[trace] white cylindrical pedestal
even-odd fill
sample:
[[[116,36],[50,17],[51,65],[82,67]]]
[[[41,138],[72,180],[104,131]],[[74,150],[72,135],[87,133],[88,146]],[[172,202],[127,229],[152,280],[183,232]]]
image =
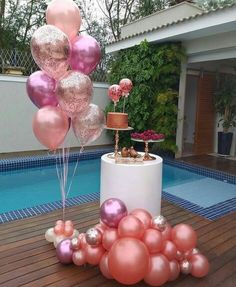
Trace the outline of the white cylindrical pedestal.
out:
[[[102,156],[101,161],[101,173],[100,196],[100,205],[107,199],[112,198],[119,198],[125,203],[129,211],[138,208],[142,208],[147,210],[154,216],[160,214],[161,208],[162,175],[162,165],[163,161],[161,157],[154,155],[157,160],[150,161],[146,161],[142,164],[116,164],[114,159],[107,158],[107,154]]]

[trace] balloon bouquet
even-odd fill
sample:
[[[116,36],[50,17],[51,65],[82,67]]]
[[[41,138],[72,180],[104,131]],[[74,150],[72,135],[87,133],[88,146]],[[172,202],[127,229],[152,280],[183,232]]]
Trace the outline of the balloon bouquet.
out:
[[[101,135],[105,122],[105,117],[103,111],[97,106],[91,103],[93,92],[93,85],[88,75],[95,69],[101,58],[101,51],[98,42],[92,37],[88,35],[77,35],[79,31],[81,23],[80,11],[77,5],[71,0],[53,0],[48,6],[46,12],[46,20],[47,24],[36,30],[31,39],[31,52],[34,59],[42,71],[37,71],[30,75],[27,81],[27,91],[30,99],[39,109],[33,119],[33,131],[37,139],[46,147],[51,151],[56,151],[63,143],[69,130],[71,125],[75,135],[82,146],[86,145],[97,139]],[[68,164],[69,150],[62,147],[62,155],[61,170],[58,174],[62,193],[63,213],[64,216],[65,201],[66,197],[65,192],[68,168]]]
[[[169,281],[173,281],[179,277],[180,273],[185,275],[190,274],[195,277],[200,278],[206,276],[209,271],[209,263],[206,257],[196,248],[197,238],[196,233],[191,226],[182,223],[172,227],[162,215],[152,217],[149,212],[143,209],[136,209],[129,213],[123,201],[116,198],[112,198],[103,202],[100,209],[100,223],[92,228],[88,229],[86,233],[76,234],[69,238],[63,239],[58,241],[58,230],[56,225],[54,229],[49,229],[45,235],[47,241],[53,242],[56,247],[56,253],[59,260],[62,264],[68,264],[73,263],[79,267],[87,263],[91,265],[98,265],[102,274],[108,279],[114,279],[123,284],[128,285],[135,284],[142,280],[152,286],[160,286]]]

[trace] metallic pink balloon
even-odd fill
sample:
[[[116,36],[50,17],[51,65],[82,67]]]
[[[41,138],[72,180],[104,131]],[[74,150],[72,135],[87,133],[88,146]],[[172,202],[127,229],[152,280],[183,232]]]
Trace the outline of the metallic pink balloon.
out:
[[[64,77],[57,82],[56,93],[60,105],[63,111],[70,117],[74,117],[79,113],[86,110],[91,102],[93,91],[93,86],[91,81],[89,77],[81,73],[73,71],[68,71],[64,76]]]
[[[45,72],[41,71],[37,71],[32,74],[29,77],[26,84],[27,92],[29,97],[34,104],[39,108],[49,105],[50,106],[57,106],[58,102],[55,93],[55,89],[56,83],[54,79],[48,76]]]
[[[36,137],[40,142],[50,150],[54,150],[58,148],[63,142],[68,131],[69,127],[69,123],[68,118],[64,112],[58,107],[47,106],[38,110],[38,111],[34,117],[33,122],[33,130]]]
[[[82,249],[75,251],[73,254],[72,259],[74,264],[78,266],[80,266],[86,264],[86,257],[85,250],[83,249]]]
[[[74,40],[72,45],[70,61],[70,65],[72,69],[83,73],[87,75],[94,71],[101,59],[101,49],[99,43],[92,37],[88,35],[84,34],[79,36]]]
[[[69,239],[64,239],[57,245],[56,252],[57,257],[61,263],[65,264],[69,264],[72,263],[73,249],[72,251],[71,240]]]
[[[121,219],[127,215],[127,209],[124,203],[124,202],[119,199],[115,198],[111,198],[103,202],[103,203],[100,208],[100,213],[101,221],[105,224],[110,227],[117,227]]]
[[[36,30],[32,37],[31,42],[31,52],[34,59],[37,65],[50,76],[58,80],[60,78],[65,74],[67,70],[69,65],[70,51],[70,44],[68,39],[66,35],[60,30],[54,26],[49,25],[45,25]]]
[[[90,104],[88,108],[83,112],[79,113],[73,118],[72,119],[72,125],[74,133],[79,140],[81,144],[83,146],[92,142],[96,140],[101,134],[104,128],[105,124],[105,116],[103,112],[97,105],[91,104]]]
[[[81,20],[80,11],[77,5],[71,0],[55,0],[51,2],[50,2],[47,8],[46,13],[46,18],[47,24],[49,24],[53,25],[57,27],[65,33],[69,38],[71,40],[75,37],[79,31],[81,24]]]

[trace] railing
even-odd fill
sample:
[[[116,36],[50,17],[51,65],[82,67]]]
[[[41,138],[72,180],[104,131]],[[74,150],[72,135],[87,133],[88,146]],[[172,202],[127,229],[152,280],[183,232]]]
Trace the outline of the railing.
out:
[[[28,76],[39,69],[37,65],[34,61],[30,52],[27,52],[19,51],[15,49],[12,50],[0,49],[0,73],[5,74],[15,74]],[[106,82],[106,72],[100,69],[96,69],[91,75],[91,77],[92,81],[97,82]]]

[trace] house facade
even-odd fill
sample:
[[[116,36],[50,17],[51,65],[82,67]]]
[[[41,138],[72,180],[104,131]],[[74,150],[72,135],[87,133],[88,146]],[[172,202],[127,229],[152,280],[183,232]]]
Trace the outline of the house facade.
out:
[[[176,141],[178,148],[177,157],[191,154],[195,155],[200,154],[217,152],[217,131],[223,129],[219,126],[217,116],[215,112],[213,96],[216,82],[215,83],[216,73],[230,73],[235,74],[236,69],[236,4],[230,5],[214,10],[206,12],[194,5],[187,2],[184,2],[170,8],[153,14],[128,24],[121,28],[121,40],[110,43],[106,48],[106,53],[115,53],[120,50],[129,48],[139,44],[145,39],[150,43],[181,42],[186,51],[187,57],[182,63],[182,68],[180,77],[178,109],[178,123]],[[230,156],[236,156],[236,128],[230,129],[234,133]]]

